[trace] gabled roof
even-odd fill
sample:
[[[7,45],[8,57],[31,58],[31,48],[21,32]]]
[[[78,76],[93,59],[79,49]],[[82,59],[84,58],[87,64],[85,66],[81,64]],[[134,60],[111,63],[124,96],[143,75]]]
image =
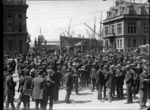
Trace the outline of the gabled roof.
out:
[[[118,5],[114,7],[110,7],[109,11],[107,11],[109,14],[106,19],[112,18],[117,16],[124,15],[150,15],[149,10],[149,4],[134,3],[125,2],[125,3]],[[140,9],[141,7],[141,11],[140,13]]]

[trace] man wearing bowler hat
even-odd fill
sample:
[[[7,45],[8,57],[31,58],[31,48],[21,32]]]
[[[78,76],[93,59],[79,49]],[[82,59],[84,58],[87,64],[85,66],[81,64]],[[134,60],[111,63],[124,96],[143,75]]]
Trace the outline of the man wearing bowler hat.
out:
[[[7,100],[6,103],[6,109],[8,109],[9,105],[10,103],[12,108],[14,110],[15,110],[14,101],[15,91],[16,81],[15,83],[12,76],[13,74],[13,69],[11,68],[8,69],[8,74],[5,80],[5,92]]]
[[[41,69],[40,71],[39,69],[37,77],[35,77],[32,81],[32,86],[31,84],[32,92],[32,97],[35,101],[35,110],[38,110],[39,107],[38,107],[40,103],[41,109],[43,109],[43,105],[42,101],[44,97],[43,98],[44,92],[44,80],[42,76],[43,73]]]

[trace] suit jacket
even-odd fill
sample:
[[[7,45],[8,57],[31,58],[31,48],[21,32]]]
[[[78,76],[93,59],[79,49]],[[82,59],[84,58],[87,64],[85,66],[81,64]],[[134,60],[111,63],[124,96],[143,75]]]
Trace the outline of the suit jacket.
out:
[[[90,74],[91,79],[96,79],[97,76],[97,72],[95,68],[92,68]]]
[[[61,70],[62,77],[64,77],[64,76],[66,72],[66,67],[64,65]]]
[[[112,88],[112,87],[114,84],[115,76],[112,71],[109,71],[106,75],[105,77],[106,81],[106,87],[111,88]]]
[[[66,87],[66,89],[72,89],[73,84],[71,72],[67,72],[65,75]]]
[[[60,71],[55,71],[57,72],[54,72],[53,76],[55,84],[55,86],[58,86],[56,87],[60,86],[61,73]]]
[[[25,76],[24,81],[23,91],[24,95],[31,96],[31,91],[32,77],[30,76]]]
[[[21,92],[22,94],[23,90],[24,82],[24,77],[23,77],[19,79],[19,83],[18,92]]]
[[[99,85],[100,84],[105,84],[105,76],[103,74],[102,70],[100,68],[97,72],[97,82],[95,82]]]
[[[35,99],[43,99],[43,94],[44,96],[43,92],[44,88],[44,80],[41,75],[39,75],[33,79],[32,82],[31,89],[32,87],[32,98]]]
[[[3,71],[3,82],[5,82],[6,77],[7,77],[8,73],[7,71]],[[5,87],[5,83],[4,84],[4,89]]]
[[[4,92],[6,96],[14,96],[15,95],[15,91],[16,81],[15,83],[12,76],[8,74],[6,77],[5,82],[5,91]]]
[[[149,79],[148,74],[147,74],[143,72],[140,74],[140,89],[146,89],[149,85],[148,81],[143,80],[145,79]]]
[[[115,79],[116,83],[115,81],[116,85],[123,85],[124,83],[124,78],[123,71],[122,71],[118,69],[116,71],[116,76],[115,77],[116,81]]]
[[[129,69],[126,74],[125,79],[127,86],[132,86],[133,84],[133,75],[131,71]]]
[[[54,83],[55,83],[52,77],[54,76],[45,76],[44,79],[45,86],[43,87],[45,87],[44,90],[44,97],[46,97],[51,94],[54,94]]]

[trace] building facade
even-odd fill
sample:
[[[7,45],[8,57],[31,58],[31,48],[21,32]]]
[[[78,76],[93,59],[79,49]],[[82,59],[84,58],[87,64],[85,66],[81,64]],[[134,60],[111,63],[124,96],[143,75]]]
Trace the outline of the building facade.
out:
[[[20,52],[18,53],[26,52],[27,50],[27,42],[28,34],[26,25],[26,21],[27,17],[26,18],[26,13],[28,6],[26,3],[26,0],[3,0],[3,49],[5,52],[9,52],[9,54],[13,54],[15,52]]]
[[[116,6],[112,7],[111,6],[109,11],[107,11],[107,17],[103,22],[103,28],[104,26],[103,33],[105,51],[109,50],[110,49],[134,49],[138,47],[141,45],[149,44],[150,43],[150,39],[149,35],[150,31],[149,24],[149,17],[150,13],[149,8],[149,4],[143,3],[144,4],[138,3],[133,3],[125,2],[120,4],[116,2]]]

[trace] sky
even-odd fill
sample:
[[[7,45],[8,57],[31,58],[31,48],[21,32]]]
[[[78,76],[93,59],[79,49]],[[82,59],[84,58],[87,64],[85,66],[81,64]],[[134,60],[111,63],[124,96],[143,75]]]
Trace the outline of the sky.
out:
[[[106,17],[106,11],[108,11],[110,7],[114,5],[114,3],[113,5],[114,0],[108,0],[104,1],[100,0],[27,0],[27,3],[29,6],[27,10],[27,30],[29,34],[30,36],[31,34],[31,45],[35,44],[34,43],[35,38],[37,38],[40,33],[40,27],[41,29],[42,35],[44,36],[47,41],[58,41],[61,34],[62,34],[62,30],[67,36],[66,30],[67,32],[70,23],[70,34],[76,37],[80,34],[85,37],[89,37],[88,33],[92,34],[92,32],[84,23],[88,24],[93,30],[94,28],[94,21],[96,21],[96,32],[99,32],[100,28],[101,12],[102,14],[102,19],[103,21]],[[136,0],[134,1],[138,1],[140,0]],[[144,0],[141,2],[146,1]]]

